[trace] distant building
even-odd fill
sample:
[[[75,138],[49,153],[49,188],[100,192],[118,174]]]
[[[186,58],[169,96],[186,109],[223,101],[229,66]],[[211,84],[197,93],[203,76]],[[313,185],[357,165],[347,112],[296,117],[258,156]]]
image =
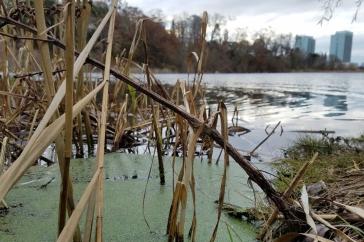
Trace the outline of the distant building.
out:
[[[297,35],[295,39],[295,48],[306,54],[311,54],[315,53],[315,39],[311,36]]]
[[[336,58],[342,61],[343,62],[350,62],[351,58],[352,44],[353,37],[353,33],[349,31],[339,31],[332,35],[331,34],[330,49],[330,57],[332,58]]]

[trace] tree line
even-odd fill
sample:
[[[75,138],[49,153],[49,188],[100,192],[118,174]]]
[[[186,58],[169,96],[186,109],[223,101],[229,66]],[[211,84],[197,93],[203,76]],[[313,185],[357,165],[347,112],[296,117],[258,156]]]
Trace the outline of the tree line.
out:
[[[293,39],[291,34],[278,34],[268,28],[257,32],[249,40],[244,28],[238,29],[232,34],[224,27],[227,21],[226,17],[216,13],[209,16],[209,20],[205,62],[204,67],[204,72],[275,72],[308,71],[353,70],[357,67],[350,65],[345,65],[337,60],[328,60],[326,54],[305,54],[292,46]],[[151,67],[162,71],[183,72],[188,71],[188,57],[192,51],[198,50],[201,43],[201,16],[185,13],[174,17],[171,21],[167,21],[161,10],[154,10],[146,14],[140,9],[123,3],[118,10],[114,36],[115,40],[113,50],[114,54],[127,56],[136,28],[136,24],[139,19],[147,19],[144,24],[148,43],[149,63]],[[89,28],[90,35],[108,10],[108,4],[103,1],[93,1],[92,6],[92,15]],[[143,62],[145,57],[142,45],[134,55],[134,61]],[[96,52],[102,53],[107,43],[100,43],[97,47]],[[103,33],[105,40],[107,32]],[[48,0],[51,2],[56,0]]]

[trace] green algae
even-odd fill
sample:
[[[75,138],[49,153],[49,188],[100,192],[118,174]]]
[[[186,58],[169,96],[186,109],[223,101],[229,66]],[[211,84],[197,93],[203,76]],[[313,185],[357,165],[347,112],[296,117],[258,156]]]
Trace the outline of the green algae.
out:
[[[142,200],[152,157],[147,155],[131,155],[119,153],[113,153],[105,156],[105,214],[104,222],[105,234],[105,241],[168,241],[165,233],[172,196],[172,170],[171,159],[165,158],[165,164],[166,186],[160,186],[158,176],[157,161],[155,160],[147,190],[145,205],[145,214],[151,229],[149,230],[143,219]],[[57,217],[60,181],[58,166],[51,167],[32,167],[9,194],[6,199],[7,203],[11,207],[8,214],[0,217],[0,242],[56,241]],[[204,161],[195,160],[195,165],[197,220],[197,241],[207,241],[210,237],[217,218],[216,204],[213,202],[218,199],[219,190],[222,173],[222,165],[209,165]],[[253,205],[253,194],[247,183],[247,176],[243,170],[232,161],[228,171],[228,180],[225,201],[243,207],[249,207]],[[230,233],[234,241],[255,241],[256,229],[251,225],[223,214],[216,241],[230,241]],[[71,166],[76,200],[82,194],[93,173],[95,165],[94,159],[72,160]],[[187,233],[192,219],[192,203],[189,199],[188,215],[186,222]],[[40,187],[50,181],[53,181],[44,188]],[[176,160],[176,168],[181,161]]]

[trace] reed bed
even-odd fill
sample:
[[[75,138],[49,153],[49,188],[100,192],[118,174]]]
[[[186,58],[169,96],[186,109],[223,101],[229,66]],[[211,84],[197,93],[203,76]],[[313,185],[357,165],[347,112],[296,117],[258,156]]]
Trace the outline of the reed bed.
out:
[[[91,241],[94,233],[95,241],[103,242],[104,196],[104,155],[106,148],[115,151],[121,148],[130,148],[135,145],[135,135],[142,134],[148,138],[147,148],[155,147],[158,160],[160,184],[172,183],[174,188],[167,226],[168,241],[183,241],[186,234],[194,241],[197,229],[197,219],[195,199],[198,195],[195,188],[194,163],[197,147],[202,147],[211,164],[214,146],[219,146],[224,152],[224,169],[219,194],[216,225],[209,241],[215,241],[223,208],[228,165],[231,157],[247,173],[251,181],[257,184],[267,196],[267,200],[275,209],[262,232],[262,237],[280,213],[291,226],[298,219],[305,224],[312,225],[306,207],[299,207],[290,198],[291,191],[303,175],[305,167],[292,182],[291,189],[281,194],[248,159],[228,142],[228,133],[227,108],[220,102],[219,109],[212,113],[207,110],[202,82],[204,64],[207,57],[205,40],[208,20],[207,12],[203,12],[199,48],[191,53],[187,60],[189,68],[194,73],[192,82],[178,80],[169,93],[154,75],[149,65],[148,38],[145,31],[147,19],[140,19],[136,24],[136,31],[130,49],[117,56],[113,56],[114,30],[118,1],[113,0],[108,11],[88,40],[87,31],[92,7],[89,2],[68,0],[56,7],[55,24],[47,26],[43,1],[15,1],[11,4],[5,4],[0,0],[1,12],[0,19],[4,24],[0,31],[1,50],[4,57],[0,63],[2,72],[0,90],[1,109],[0,114],[1,141],[0,164],[0,189],[0,201],[4,206],[7,194],[30,167],[39,160],[50,164],[58,162],[62,179],[59,202],[58,241]],[[77,203],[74,198],[71,173],[69,168],[72,157],[84,157],[86,146],[88,154],[93,155],[95,142],[97,163],[93,176]],[[164,179],[163,157],[168,150],[172,150],[174,161],[178,153],[184,162],[171,182]],[[108,25],[105,54],[98,60],[90,56],[94,47]],[[188,196],[192,198],[194,210],[189,233],[185,228]],[[57,160],[44,157],[44,152],[51,145],[55,145]],[[136,63],[133,58],[138,49],[142,50],[145,57],[143,63]],[[139,81],[132,74],[133,69],[144,74],[145,81]],[[96,81],[89,75],[102,70],[102,80]],[[278,123],[274,130],[248,155],[252,155],[276,130]],[[84,226],[79,225],[82,213],[86,213]],[[18,11],[20,17],[14,19],[13,11]],[[243,128],[234,126],[237,131]]]

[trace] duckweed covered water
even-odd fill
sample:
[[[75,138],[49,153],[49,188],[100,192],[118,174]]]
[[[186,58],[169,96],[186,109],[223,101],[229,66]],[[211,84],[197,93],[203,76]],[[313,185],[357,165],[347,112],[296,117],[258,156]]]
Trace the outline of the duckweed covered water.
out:
[[[104,221],[105,241],[168,241],[165,233],[172,196],[172,167],[171,158],[165,158],[165,168],[167,185],[159,186],[157,160],[154,161],[151,177],[148,185],[145,204],[145,215],[151,228],[151,232],[144,221],[142,209],[142,200],[152,157],[147,155],[131,155],[120,153],[113,153],[105,156],[105,216]],[[0,215],[0,242],[56,241],[57,218],[60,182],[58,166],[42,167],[32,167],[5,199],[10,207],[8,215]],[[195,160],[195,171],[197,202],[197,241],[208,241],[210,237],[217,218],[217,210],[214,201],[218,199],[219,190],[222,173],[222,165],[208,165],[205,161]],[[228,170],[228,180],[225,201],[243,207],[248,207],[253,205],[254,194],[247,184],[247,177],[243,170],[232,161]],[[254,226],[223,214],[218,233],[217,241],[230,241],[228,226],[234,241],[255,241],[255,231]],[[94,159],[72,160],[71,169],[74,183],[75,197],[79,198],[93,173],[95,165]],[[186,227],[187,233],[190,225],[192,212],[191,199],[189,205]],[[176,160],[176,165],[178,171],[181,160]],[[40,187],[52,180],[44,189]],[[81,221],[82,228],[85,221]]]

